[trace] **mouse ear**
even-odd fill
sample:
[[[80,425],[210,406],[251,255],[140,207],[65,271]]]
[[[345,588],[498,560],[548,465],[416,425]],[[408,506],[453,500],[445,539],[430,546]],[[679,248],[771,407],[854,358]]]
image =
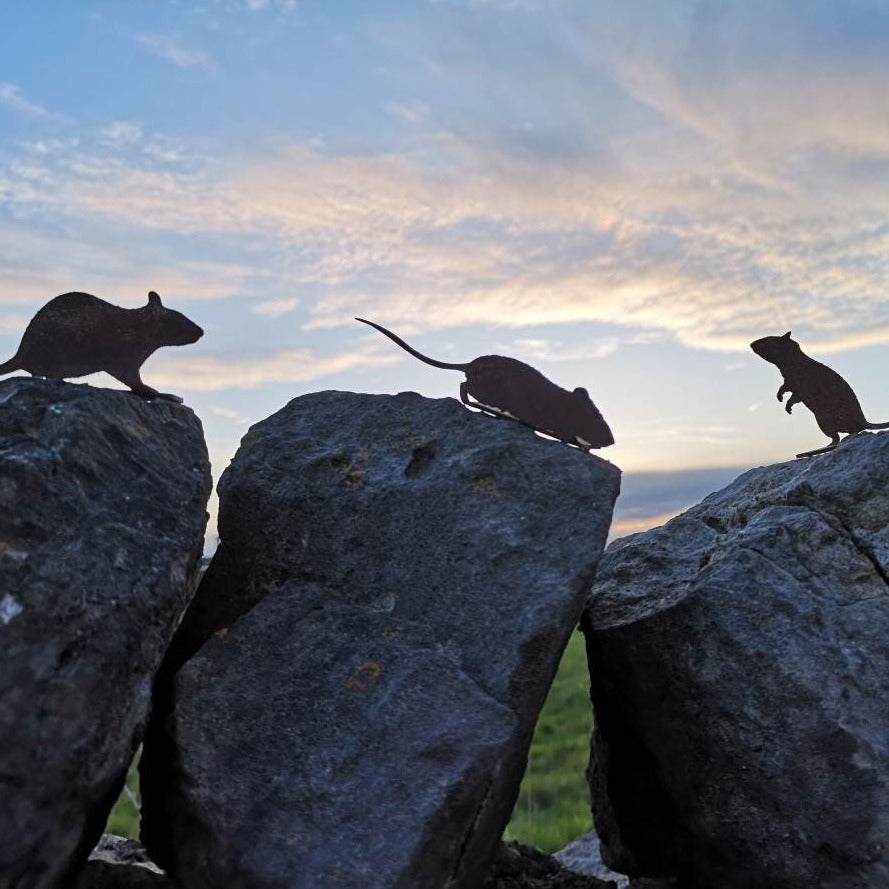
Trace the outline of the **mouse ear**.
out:
[[[158,307],[162,306],[161,300],[159,294],[154,291],[150,291],[148,295],[148,305]]]
[[[783,336],[782,338],[790,339],[791,335],[791,331],[787,331]]]

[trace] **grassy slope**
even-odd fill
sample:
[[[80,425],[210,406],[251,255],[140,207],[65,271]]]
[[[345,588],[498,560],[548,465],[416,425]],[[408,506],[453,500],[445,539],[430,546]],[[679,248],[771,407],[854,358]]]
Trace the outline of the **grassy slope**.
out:
[[[121,836],[132,837],[139,837],[139,803],[138,754],[130,767],[126,781],[126,787],[121,793],[110,814],[106,825],[105,832]]]
[[[592,716],[589,698],[589,683],[583,635],[574,631],[536,727],[527,767],[516,806],[506,832],[506,838],[532,844],[546,851],[556,851],[591,828],[591,814],[585,772],[589,754],[589,739],[592,726]]]
[[[529,843],[547,851],[558,850],[591,827],[588,793],[584,773],[588,757],[589,741],[592,720],[588,694],[589,683],[582,634],[574,632],[571,638],[536,728],[527,768],[516,807],[506,833],[507,838]],[[106,831],[125,836],[138,836],[139,824],[138,807],[124,791],[110,815]],[[138,798],[138,776],[134,762],[127,779],[127,784],[134,798]]]

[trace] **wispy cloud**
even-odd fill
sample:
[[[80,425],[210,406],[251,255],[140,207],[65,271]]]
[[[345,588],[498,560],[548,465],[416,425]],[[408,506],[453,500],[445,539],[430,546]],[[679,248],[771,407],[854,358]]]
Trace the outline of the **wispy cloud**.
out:
[[[655,332],[625,336],[613,336],[599,337],[579,345],[569,345],[559,340],[538,338],[518,338],[510,342],[498,345],[498,349],[508,354],[520,354],[529,359],[544,361],[582,361],[600,359],[612,355],[623,345],[635,345],[654,342],[661,338],[661,334]]]
[[[256,270],[224,259],[215,261],[180,258],[173,261],[164,253],[132,250],[130,231],[110,232],[103,226],[87,232],[79,225],[72,233],[32,231],[22,224],[5,224],[0,221],[0,306],[27,306],[35,310],[53,296],[72,290],[92,292],[117,304],[131,306],[144,304],[148,290],[156,290],[175,307],[188,302],[218,300],[246,290],[249,281],[256,279]]]
[[[838,51],[817,72],[806,60],[817,41],[791,6],[760,4],[755,22],[738,4],[720,4],[709,22],[701,5],[649,4],[653,25],[640,29],[636,6],[621,16],[594,15],[589,4],[568,1],[553,12],[533,6],[488,23],[510,31],[494,45],[477,16],[439,15],[434,28],[411,51],[439,63],[436,76],[489,86],[459,113],[426,97],[380,107],[388,126],[409,134],[388,153],[349,153],[306,142],[207,157],[190,154],[186,146],[147,136],[135,122],[110,123],[97,144],[28,150],[0,160],[0,199],[28,218],[98,222],[151,238],[174,237],[226,249],[244,243],[243,266],[234,276],[207,264],[206,291],[219,294],[261,274],[279,286],[252,305],[253,313],[272,318],[298,309],[304,327],[334,327],[362,311],[417,330],[485,323],[511,328],[596,321],[671,337],[693,348],[746,351],[751,338],[791,329],[817,352],[889,341],[889,304],[884,297],[889,265],[889,145],[880,84],[889,64],[876,52],[865,66]],[[200,68],[213,60],[155,33],[145,48],[173,51],[175,64]],[[790,64],[763,51],[771,31],[783,27],[796,36]],[[517,337],[516,345],[534,358],[569,354],[547,338]],[[609,338],[588,344],[577,357],[610,355],[619,343]],[[726,52],[726,35],[737,35],[740,48]],[[293,292],[313,294],[297,304]],[[458,50],[460,65],[445,63]]]
[[[240,4],[250,11],[258,11],[268,9],[285,10],[290,10],[294,9],[298,6],[299,0],[240,0]]]
[[[214,415],[230,421],[240,427],[246,427],[251,424],[251,419],[242,412],[237,410],[217,405],[210,405],[210,412]]]
[[[301,383],[317,380],[330,375],[362,367],[380,367],[394,364],[401,360],[399,356],[377,354],[369,350],[356,350],[345,353],[323,354],[308,350],[287,350],[254,358],[238,359],[227,357],[205,356],[159,357],[146,366],[144,377],[157,387],[171,387],[204,392],[255,388],[269,383]]]
[[[101,144],[114,148],[127,148],[142,142],[144,135],[142,127],[133,121],[116,121],[100,129],[99,135]]]
[[[33,118],[62,120],[64,116],[48,110],[42,106],[26,98],[18,86],[7,82],[0,82],[0,105],[4,105],[20,113]]]
[[[8,314],[4,315],[0,314],[0,333],[23,333],[28,321],[24,316]]]
[[[409,102],[390,102],[385,105],[386,112],[402,121],[413,124],[425,121],[429,115],[429,108],[425,103],[418,101],[411,101]]]
[[[262,301],[251,306],[251,311],[259,315],[275,318],[291,312],[300,304],[300,300],[296,297],[282,298],[284,299]]]
[[[135,33],[134,38],[137,43],[148,51],[182,69],[196,69],[210,72],[216,70],[217,66],[214,60],[206,51],[184,46],[177,35],[148,32]]]
[[[335,156],[301,145],[230,168],[219,162],[161,170],[150,160],[114,159],[78,150],[60,159],[28,156],[29,176],[0,168],[0,189],[11,201],[75,216],[92,215],[145,230],[261,238],[267,250],[287,256],[288,286],[317,285],[325,291],[311,308],[313,326],[339,324],[358,310],[377,310],[393,321],[430,327],[482,323],[522,325],[597,321],[667,331],[691,346],[745,351],[751,339],[773,329],[808,328],[826,348],[889,340],[889,311],[884,294],[889,262],[889,187],[874,182],[865,205],[834,203],[830,217],[822,217],[811,199],[753,192],[740,184],[692,175],[655,180],[599,177],[595,168],[574,161],[544,164],[440,133],[434,143],[438,163],[430,169],[421,156]],[[291,305],[276,298],[258,310],[273,313]]]

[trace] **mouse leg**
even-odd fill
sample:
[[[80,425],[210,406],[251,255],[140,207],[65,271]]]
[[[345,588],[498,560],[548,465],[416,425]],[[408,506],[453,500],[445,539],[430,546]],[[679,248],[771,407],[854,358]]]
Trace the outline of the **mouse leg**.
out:
[[[142,381],[138,370],[134,373],[126,371],[122,372],[109,371],[110,374],[132,390],[134,394],[146,399],[160,399],[173,401],[179,403],[183,402],[183,398],[171,393],[162,393],[149,386]]]
[[[792,414],[792,408],[795,404],[800,402],[801,399],[796,396],[792,394],[790,398],[785,405],[785,409],[788,414]]]
[[[469,395],[467,382],[460,383],[460,397],[462,402],[467,406],[478,410],[483,413],[496,418],[507,418],[505,414],[471,399]]]
[[[783,399],[784,394],[790,391],[786,384],[787,383],[782,383],[777,392],[777,398],[780,403]]]
[[[839,443],[840,438],[838,433],[834,433],[830,436],[832,440],[830,444],[822,448],[800,453],[795,456],[798,458],[812,456],[828,452],[836,448]]]

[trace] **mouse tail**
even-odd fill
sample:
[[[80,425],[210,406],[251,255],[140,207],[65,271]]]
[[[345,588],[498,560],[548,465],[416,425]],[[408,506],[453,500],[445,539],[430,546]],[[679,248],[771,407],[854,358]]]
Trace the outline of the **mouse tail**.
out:
[[[374,322],[361,318],[355,318],[355,320],[366,324],[376,329],[392,340],[410,354],[427,364],[438,368],[465,371],[468,365],[464,363],[459,364],[442,362],[424,355],[413,348],[395,334],[378,324]]]
[[[866,427],[868,429],[885,429],[889,428],[889,422],[877,423],[873,423],[867,420]]]
[[[12,358],[0,365],[0,374],[4,374],[23,369],[20,364],[18,358],[18,353],[12,357]]]

